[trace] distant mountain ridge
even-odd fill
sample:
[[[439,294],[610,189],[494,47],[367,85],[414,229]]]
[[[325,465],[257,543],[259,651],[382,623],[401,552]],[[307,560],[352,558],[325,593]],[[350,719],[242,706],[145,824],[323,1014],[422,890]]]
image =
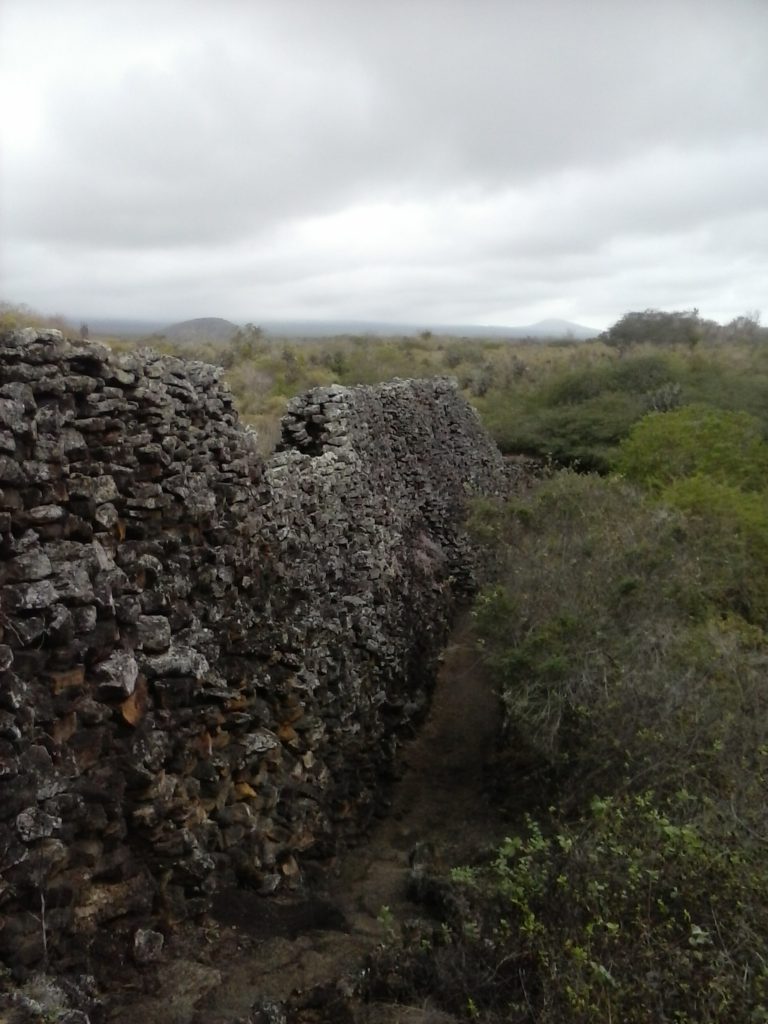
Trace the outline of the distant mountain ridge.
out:
[[[596,337],[601,331],[584,325],[562,319],[546,319],[530,325],[518,326],[405,323],[353,320],[267,320],[254,317],[251,321],[260,326],[266,335],[289,338],[320,338],[340,335],[413,336],[428,331],[433,334],[471,338],[546,339],[570,338],[581,341]],[[146,336],[153,334],[180,344],[195,344],[207,342],[226,344],[231,341],[239,325],[227,319],[219,317],[201,317],[165,325],[158,321],[90,318],[91,332],[129,336]]]
[[[531,325],[521,326],[422,324],[369,321],[328,321],[306,320],[275,321],[267,320],[257,321],[267,334],[281,336],[294,336],[319,337],[346,334],[386,336],[397,335],[414,335],[429,331],[433,334],[477,338],[533,338],[537,339],[554,338],[570,338],[581,340],[597,337],[600,331],[587,326],[561,319],[547,319]]]

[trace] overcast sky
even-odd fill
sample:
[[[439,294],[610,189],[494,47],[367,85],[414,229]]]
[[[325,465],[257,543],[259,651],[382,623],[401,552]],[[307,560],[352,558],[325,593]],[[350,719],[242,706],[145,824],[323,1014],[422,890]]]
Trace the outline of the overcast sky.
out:
[[[295,318],[340,318],[423,323],[521,324],[556,316],[603,328],[631,308],[698,309],[721,321],[768,304],[768,0],[239,0],[3,0],[0,4],[0,297],[51,313],[171,319],[218,315],[238,321]]]

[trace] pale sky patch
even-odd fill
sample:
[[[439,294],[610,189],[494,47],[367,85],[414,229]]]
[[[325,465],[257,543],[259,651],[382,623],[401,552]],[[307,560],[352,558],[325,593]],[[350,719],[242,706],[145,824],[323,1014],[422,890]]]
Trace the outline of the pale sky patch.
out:
[[[761,0],[394,0],[386,4],[333,0],[3,0],[0,17],[0,298],[64,314],[175,320],[212,314],[244,320],[331,318],[430,324],[519,324],[557,316],[603,328],[629,309],[698,307],[704,315],[723,320],[767,306],[768,256],[768,4]]]

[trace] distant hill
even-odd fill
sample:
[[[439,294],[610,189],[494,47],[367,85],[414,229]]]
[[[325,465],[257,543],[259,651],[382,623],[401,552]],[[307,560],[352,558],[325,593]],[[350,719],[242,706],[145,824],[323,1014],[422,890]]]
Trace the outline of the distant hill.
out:
[[[192,344],[208,341],[226,343],[230,341],[238,329],[237,325],[225,319],[216,317],[204,317],[172,324],[159,330],[158,333],[162,335],[169,341]]]

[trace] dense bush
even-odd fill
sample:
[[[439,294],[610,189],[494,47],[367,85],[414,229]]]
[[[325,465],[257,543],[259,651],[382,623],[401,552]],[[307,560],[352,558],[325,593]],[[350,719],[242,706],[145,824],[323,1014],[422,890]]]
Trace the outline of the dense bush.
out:
[[[619,444],[647,409],[642,397],[607,392],[579,402],[535,408],[529,403],[527,412],[513,406],[497,411],[487,405],[482,407],[484,421],[503,451],[549,458],[561,465],[577,466],[583,470],[610,471]]]
[[[662,346],[684,345],[693,348],[705,339],[717,339],[720,332],[719,325],[712,321],[701,318],[697,309],[668,312],[655,309],[648,309],[640,312],[629,312],[624,315],[601,336],[607,344],[622,350],[644,343]]]
[[[475,509],[473,530],[493,555],[495,575],[478,597],[475,613],[483,657],[502,698],[505,716],[504,747],[495,764],[495,793],[510,816],[510,839],[487,861],[421,888],[440,897],[444,928],[389,955],[385,975],[416,992],[437,992],[445,1008],[479,1021],[536,1024],[670,1021],[679,1024],[751,1024],[768,1019],[768,968],[764,953],[768,932],[768,689],[768,639],[762,625],[748,619],[743,597],[768,570],[768,561],[750,575],[737,553],[733,524],[748,508],[757,517],[762,495],[725,481],[728,456],[708,462],[715,475],[677,476],[663,492],[678,495],[677,509],[621,481],[562,471],[512,503],[481,502]],[[725,416],[737,451],[754,426],[747,418]],[[723,494],[718,511],[698,509],[702,486]],[[666,417],[673,438],[696,419]],[[736,459],[733,480],[753,480]]]
[[[750,621],[768,627],[768,444],[764,441],[760,421],[745,413],[727,412],[698,405],[673,412],[649,415],[636,425],[621,445],[616,465],[625,475],[658,496],[662,503],[685,512],[688,531],[695,538],[704,575],[701,590],[717,603],[737,611]]]
[[[768,921],[768,880],[762,845],[734,823],[711,820],[691,794],[682,789],[666,802],[650,791],[597,799],[572,823],[545,816],[541,825],[530,817],[518,835],[506,840],[486,868],[454,871],[453,903],[463,905],[462,920],[451,918],[434,957],[442,967],[442,994],[451,1008],[486,1021],[587,1024],[615,1021],[627,1024],[667,1021],[679,1024],[748,1024],[768,1017],[768,969],[763,952]]]
[[[480,592],[475,614],[486,660],[501,691],[506,713],[510,748],[539,774],[556,777],[563,806],[576,806],[593,794],[615,786],[651,785],[660,793],[691,777],[706,782],[712,748],[734,750],[730,761],[717,767],[720,780],[729,771],[735,786],[755,746],[753,728],[768,728],[762,719],[742,721],[738,713],[743,701],[761,702],[761,674],[768,668],[768,646],[762,647],[762,633],[742,618],[744,566],[731,558],[735,545],[730,527],[701,529],[677,511],[651,503],[635,490],[618,482],[566,472],[540,485],[533,496],[510,507],[485,506],[478,514],[486,538],[495,534],[499,579]]]
[[[606,393],[630,394],[641,396],[650,393],[677,376],[670,361],[656,355],[640,355],[635,358],[591,368],[587,367],[556,375],[543,390],[543,397],[546,404],[551,405],[574,404],[586,401]]]
[[[768,445],[764,442],[762,425],[756,418],[744,412],[728,412],[701,405],[693,405],[676,411],[650,414],[634,426],[621,446],[616,465],[620,472],[647,488],[658,491],[683,478],[704,475],[720,483],[730,484],[746,490],[762,490],[768,482]]]
[[[485,420],[503,450],[550,456],[566,466],[578,461],[585,467],[606,471],[614,467],[619,443],[649,411],[667,411],[696,404],[722,410],[749,413],[758,419],[761,433],[768,437],[768,371],[762,349],[741,350],[742,364],[734,351],[728,359],[718,348],[696,353],[672,352],[663,355],[629,354],[619,361],[606,356],[596,364],[588,365],[589,351],[580,349],[584,367],[550,368],[535,382],[529,378],[513,390],[493,390],[477,404]]]

